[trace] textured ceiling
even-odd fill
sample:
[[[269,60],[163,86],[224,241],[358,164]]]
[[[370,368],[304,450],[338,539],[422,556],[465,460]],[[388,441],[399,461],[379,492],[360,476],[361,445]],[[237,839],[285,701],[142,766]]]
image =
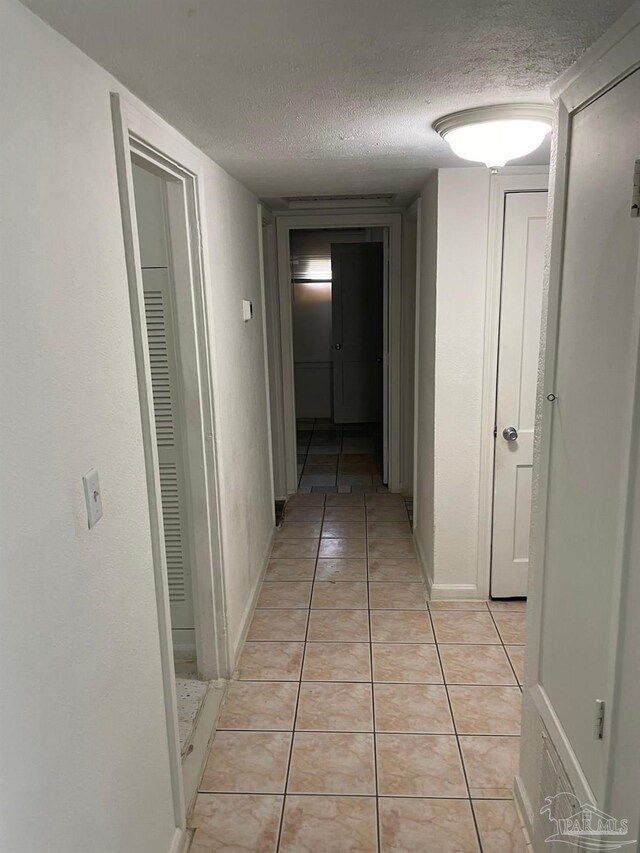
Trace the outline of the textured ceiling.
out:
[[[624,0],[26,0],[29,7],[108,70],[221,165],[264,198],[295,195],[391,192],[410,198],[433,167],[461,164],[430,126],[439,115],[462,108],[502,101],[548,101],[548,87],[631,3]],[[546,162],[543,149],[528,162]]]

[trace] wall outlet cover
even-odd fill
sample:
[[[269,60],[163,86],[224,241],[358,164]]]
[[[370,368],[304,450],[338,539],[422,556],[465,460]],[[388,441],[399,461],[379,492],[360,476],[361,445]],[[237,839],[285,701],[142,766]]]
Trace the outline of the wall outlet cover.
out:
[[[92,528],[102,518],[103,514],[102,502],[97,469],[94,468],[82,477],[83,481],[89,528]]]
[[[245,299],[242,303],[242,307],[243,321],[246,322],[252,319],[253,315],[253,307],[251,301]]]

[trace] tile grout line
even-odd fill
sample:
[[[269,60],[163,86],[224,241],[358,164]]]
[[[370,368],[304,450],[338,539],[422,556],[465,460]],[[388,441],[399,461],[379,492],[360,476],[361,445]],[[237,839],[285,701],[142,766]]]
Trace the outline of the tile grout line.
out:
[[[373,649],[371,622],[370,591],[370,576],[368,522],[368,508],[366,494],[364,500],[365,532],[366,585],[367,605],[367,620],[369,636],[369,652],[371,687],[371,701],[373,737],[374,783],[375,792],[376,832],[377,851],[380,853],[381,846],[379,790],[377,753],[377,732],[376,709],[374,674]]]
[[[501,633],[499,626],[494,617],[493,612],[487,605],[487,608],[490,614],[494,626],[500,640],[500,643],[506,656],[512,671],[516,680],[516,683],[520,690],[521,695],[523,695],[523,689],[510,657],[509,653]],[[520,644],[511,644],[515,646]]]
[[[432,622],[432,628],[434,635],[436,652],[441,670],[446,695],[450,713],[463,774],[468,796],[468,801],[473,821],[480,853],[483,853],[483,848],[476,816],[473,806],[466,765],[462,751],[458,732],[458,728],[453,709],[449,693],[448,684],[445,674],[435,630]],[[431,618],[431,613],[429,608],[429,615]]]
[[[303,674],[306,655],[307,643],[311,613],[311,605],[315,581],[320,543],[319,538],[316,553],[314,573],[308,604],[307,619],[303,644],[302,657],[299,675],[297,697],[294,712],[291,736],[291,740],[283,793],[282,807],[279,827],[275,851],[279,851],[281,842],[282,831],[284,824],[284,819],[293,752],[295,740],[297,719],[300,701],[300,697],[303,681]],[[324,522],[324,517],[326,501],[326,494],[322,506],[323,506],[323,514],[322,525]]]

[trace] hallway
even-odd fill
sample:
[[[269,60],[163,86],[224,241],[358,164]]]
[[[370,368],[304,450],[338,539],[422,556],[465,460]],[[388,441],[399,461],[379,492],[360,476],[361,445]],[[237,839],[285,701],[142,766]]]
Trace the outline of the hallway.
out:
[[[363,491],[387,492],[383,485],[382,424],[337,424],[329,419],[319,419],[309,420],[299,419],[297,423],[298,493],[315,492],[336,492],[345,493]]]
[[[191,853],[228,849],[254,851],[479,851],[508,853],[527,850],[510,793],[518,761],[524,620],[523,602],[427,602],[414,554],[409,521],[403,499],[396,494],[297,494],[287,505],[240,662],[224,706],[195,807]]]

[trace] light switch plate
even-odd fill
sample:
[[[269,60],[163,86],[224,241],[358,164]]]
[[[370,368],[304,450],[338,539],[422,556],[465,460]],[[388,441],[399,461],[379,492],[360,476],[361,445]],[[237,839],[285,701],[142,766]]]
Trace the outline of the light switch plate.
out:
[[[253,316],[253,307],[251,301],[245,299],[242,304],[242,308],[243,318],[244,322],[251,320]]]
[[[87,474],[83,476],[83,482],[87,511],[89,528],[91,528],[103,517],[103,510],[97,469],[93,468]]]

